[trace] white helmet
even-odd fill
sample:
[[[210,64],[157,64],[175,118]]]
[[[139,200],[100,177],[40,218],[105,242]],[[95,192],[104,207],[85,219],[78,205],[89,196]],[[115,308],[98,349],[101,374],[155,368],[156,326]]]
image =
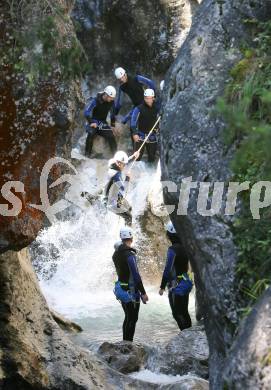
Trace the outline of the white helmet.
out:
[[[110,86],[108,86],[104,89],[104,93],[105,93],[112,98],[115,98],[116,96],[116,89],[112,86],[108,85]]]
[[[131,228],[126,226],[125,226],[120,229],[120,237],[123,241],[125,239],[129,239],[133,238],[133,232]]]
[[[170,233],[172,234],[176,234],[176,231],[174,227],[172,222],[170,221],[169,221],[166,226],[166,230]]]
[[[163,79],[160,83],[160,90],[163,91],[165,82]]]
[[[148,88],[148,90],[147,88],[144,92],[144,97],[154,97],[155,95],[155,93],[153,89]]]
[[[111,158],[108,162],[108,168],[112,166],[111,165],[115,163],[115,162],[114,158]]]
[[[126,71],[121,67],[119,67],[115,69],[115,75],[117,79],[120,79],[125,75]]]
[[[128,155],[123,151],[119,151],[115,153],[114,157],[114,161],[121,162],[125,164],[127,164],[129,160]]]

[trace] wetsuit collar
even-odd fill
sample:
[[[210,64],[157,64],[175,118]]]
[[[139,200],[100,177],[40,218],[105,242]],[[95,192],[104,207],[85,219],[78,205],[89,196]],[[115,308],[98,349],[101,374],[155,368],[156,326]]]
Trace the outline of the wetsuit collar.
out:
[[[119,251],[131,251],[135,253],[136,253],[136,249],[128,246],[124,243],[122,243],[118,248]]]
[[[147,109],[152,109],[154,106],[154,101],[152,105],[152,106],[147,105],[145,101],[144,101],[143,105],[144,103],[145,107],[149,108]]]

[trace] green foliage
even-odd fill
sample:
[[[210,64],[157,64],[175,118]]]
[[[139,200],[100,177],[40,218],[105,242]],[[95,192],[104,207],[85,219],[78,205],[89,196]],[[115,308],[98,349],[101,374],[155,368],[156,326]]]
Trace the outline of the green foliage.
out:
[[[243,288],[243,292],[247,295],[253,300],[257,300],[260,295],[268,288],[270,281],[269,279],[260,279],[251,287],[253,288],[249,289],[245,287]]]
[[[269,350],[267,354],[265,354],[267,355],[263,357],[262,361],[262,365],[263,367],[266,366],[271,366],[271,350],[269,347]]]
[[[19,27],[14,37],[15,43],[9,56],[14,65],[14,70],[25,73],[30,87],[41,78],[50,78],[54,70],[58,69],[59,78],[65,80],[70,80],[82,75],[83,72],[89,71],[89,66],[87,62],[85,54],[79,42],[73,34],[69,18],[65,11],[60,7],[47,0],[42,8],[42,1],[40,4],[40,9],[38,9],[36,4],[29,2],[24,4],[24,11],[26,15],[31,11],[31,21],[27,26],[23,19],[24,15],[14,8],[11,11],[12,22],[17,24]],[[31,7],[35,7],[33,13]]]
[[[243,58],[234,67],[231,71],[232,80],[226,90],[224,98],[219,100],[217,106],[218,110],[223,116],[227,125],[225,136],[225,144],[230,145],[235,144],[236,150],[232,163],[232,169],[234,173],[234,180],[241,182],[249,180],[253,185],[256,181],[271,180],[271,61],[271,22],[256,24],[255,20],[249,21],[245,23],[253,25],[255,36],[256,48],[243,48]],[[234,235],[236,244],[239,250],[239,259],[237,267],[237,276],[240,294],[240,303],[242,314],[248,314],[252,305],[270,284],[271,276],[271,208],[262,209],[261,220],[253,220],[251,215],[248,192],[243,192],[242,198],[243,202],[243,209],[239,217],[235,222],[232,230]]]

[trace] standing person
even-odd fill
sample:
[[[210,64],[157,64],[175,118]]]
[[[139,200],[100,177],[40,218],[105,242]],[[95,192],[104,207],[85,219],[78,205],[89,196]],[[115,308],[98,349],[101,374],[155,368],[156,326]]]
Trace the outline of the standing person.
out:
[[[124,227],[120,229],[121,243],[115,244],[115,251],[112,258],[115,266],[118,277],[118,280],[115,284],[114,292],[117,298],[121,303],[125,316],[123,324],[123,340],[133,342],[136,324],[140,307],[140,297],[144,305],[149,300],[143,285],[142,280],[137,267],[136,254],[136,250],[132,248],[133,238],[133,230],[129,227]]]
[[[125,70],[121,67],[115,68],[115,75],[117,79],[120,83],[120,86],[118,92],[118,96],[116,102],[116,108],[115,113],[118,114],[122,106],[122,101],[124,93],[128,95],[133,105],[132,109],[124,118],[122,122],[124,124],[130,120],[133,109],[144,101],[144,86],[151,89],[155,90],[155,85],[153,81],[141,75],[137,75],[133,77],[127,74]]]
[[[90,157],[95,137],[99,135],[105,138],[108,142],[112,153],[116,153],[117,145],[116,140],[114,135],[115,119],[115,109],[114,102],[116,95],[116,89],[112,86],[107,86],[103,92],[98,93],[96,97],[91,99],[86,106],[84,111],[84,115],[87,120],[85,127],[88,134],[86,141],[85,156]],[[107,116],[110,111],[111,127],[107,122]]]
[[[166,263],[160,287],[159,294],[163,295],[166,285],[169,287],[169,293],[168,295],[173,317],[176,321],[180,330],[182,330],[191,327],[191,319],[188,311],[189,295],[192,288],[192,282],[187,274],[189,261],[184,248],[179,240],[172,222],[169,222],[166,227],[167,235],[172,244],[168,249]]]
[[[144,102],[133,110],[131,121],[131,127],[132,135],[134,142],[134,148],[136,151],[140,148],[144,141],[146,137],[155,124],[158,118],[159,114],[159,105],[155,101],[155,94],[153,89],[146,89],[144,93]],[[144,153],[145,146],[146,146],[148,157],[148,161],[152,163],[155,161],[156,153],[158,146],[158,141],[157,136],[155,133],[158,129],[158,123],[157,127],[150,136],[147,141],[143,148],[141,149],[138,161],[141,160]]]
[[[132,208],[131,206],[125,197],[126,192],[130,179],[130,174],[128,171],[124,177],[123,172],[126,165],[134,158],[138,158],[138,153],[135,152],[130,158],[124,151],[119,151],[114,155],[113,159],[109,160],[108,181],[105,187],[104,192],[104,200],[109,210],[115,213],[120,215],[125,221],[127,225],[131,226],[132,222]]]

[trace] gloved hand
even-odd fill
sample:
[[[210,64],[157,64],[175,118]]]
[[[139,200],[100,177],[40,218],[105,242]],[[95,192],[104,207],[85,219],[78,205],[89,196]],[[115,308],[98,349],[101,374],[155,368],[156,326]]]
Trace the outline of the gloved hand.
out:
[[[143,294],[145,295],[141,295],[141,299],[144,305],[145,304],[146,304],[149,299],[147,294]]]
[[[133,155],[133,156],[135,159],[136,160],[139,158],[140,154],[140,152],[139,151],[135,151]]]

